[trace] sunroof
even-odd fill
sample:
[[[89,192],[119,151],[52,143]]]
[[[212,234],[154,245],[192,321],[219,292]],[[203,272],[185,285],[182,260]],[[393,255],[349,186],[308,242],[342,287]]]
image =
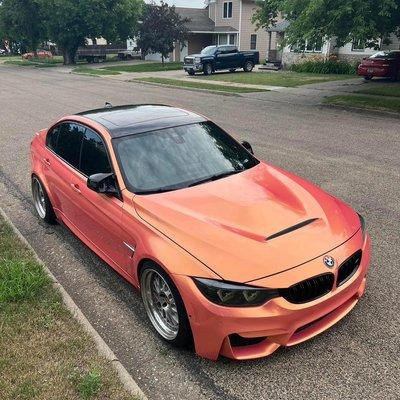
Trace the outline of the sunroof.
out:
[[[148,105],[150,106],[141,106],[136,108],[115,110],[110,109],[104,114],[99,116],[99,119],[106,121],[117,127],[125,127],[131,125],[162,119],[180,117],[186,116],[189,114],[183,110],[166,107]]]

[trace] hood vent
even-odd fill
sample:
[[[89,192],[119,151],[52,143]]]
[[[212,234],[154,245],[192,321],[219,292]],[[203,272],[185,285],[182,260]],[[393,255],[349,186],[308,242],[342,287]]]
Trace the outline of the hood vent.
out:
[[[301,228],[310,224],[318,220],[320,218],[312,218],[297,224],[285,229],[278,232],[266,238],[267,241],[274,239],[280,236],[284,235]]]

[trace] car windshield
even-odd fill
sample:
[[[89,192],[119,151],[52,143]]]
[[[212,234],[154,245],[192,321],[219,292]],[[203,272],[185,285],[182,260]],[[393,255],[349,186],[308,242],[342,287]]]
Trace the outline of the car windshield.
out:
[[[202,49],[201,54],[204,55],[210,55],[214,54],[215,51],[217,47],[215,46],[209,46]]]
[[[384,59],[395,58],[397,53],[399,52],[387,51],[381,51],[372,55],[370,58],[375,58]]]
[[[127,188],[137,194],[147,194],[158,193],[185,188],[225,177],[253,167],[259,163],[255,158],[230,136],[220,128],[211,122],[204,122],[123,137],[114,140],[114,145]]]

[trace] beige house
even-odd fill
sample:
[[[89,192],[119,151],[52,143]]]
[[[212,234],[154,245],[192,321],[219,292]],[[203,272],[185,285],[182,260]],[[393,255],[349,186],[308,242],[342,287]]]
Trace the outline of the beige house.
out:
[[[171,55],[170,60],[177,61],[182,61],[185,56],[189,54],[199,53],[202,48],[211,45],[222,45],[226,44],[237,45],[240,51],[251,50],[255,50],[260,52],[260,60],[264,60],[267,54],[267,49],[269,34],[263,29],[257,29],[251,20],[256,8],[255,0],[234,0],[230,1],[220,0],[208,0],[206,7],[201,9],[176,7],[176,10],[182,17],[190,19],[188,26],[190,32],[188,40],[183,47],[180,45],[175,46],[175,50]]]

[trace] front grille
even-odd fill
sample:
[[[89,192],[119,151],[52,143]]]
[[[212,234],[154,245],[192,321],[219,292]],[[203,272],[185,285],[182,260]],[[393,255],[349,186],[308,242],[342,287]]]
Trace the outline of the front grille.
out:
[[[184,59],[184,63],[187,64],[193,64],[194,60],[194,58],[190,57],[185,57]]]
[[[352,277],[358,269],[360,265],[362,256],[362,252],[363,251],[359,250],[341,264],[338,270],[337,285],[338,286],[342,285]]]
[[[311,278],[296,284],[286,289],[280,289],[280,295],[290,302],[290,303],[299,304],[305,303],[316,299],[328,293],[332,290],[334,281],[334,276],[332,273],[328,273]]]

